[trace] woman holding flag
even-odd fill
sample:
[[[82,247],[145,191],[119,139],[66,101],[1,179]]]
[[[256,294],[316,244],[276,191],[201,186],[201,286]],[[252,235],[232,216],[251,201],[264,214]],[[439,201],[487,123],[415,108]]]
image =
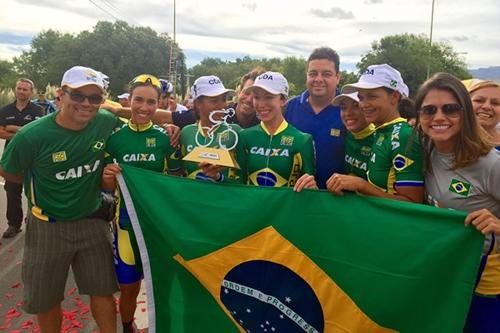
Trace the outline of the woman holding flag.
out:
[[[283,114],[283,109],[287,102],[289,88],[287,80],[282,74],[275,72],[265,72],[257,77],[252,86],[248,87],[245,91],[253,94],[253,105],[260,120],[260,124],[242,131],[240,135],[241,145],[245,153],[245,161],[248,183],[255,186],[292,187],[298,192],[305,188],[318,188],[314,177],[315,169],[315,161],[313,141],[311,135],[299,131],[285,120]]]
[[[462,210],[469,213],[465,220],[465,226],[471,225],[486,236],[476,285],[464,332],[479,333],[500,332],[500,245],[496,238],[500,236],[500,153],[494,149],[494,145],[480,126],[473,110],[473,104],[465,87],[458,79],[448,73],[438,73],[423,84],[420,88],[416,98],[417,116],[417,125],[421,134],[424,154],[425,177],[427,202],[438,207]]]
[[[152,119],[158,106],[161,85],[158,79],[152,75],[142,74],[132,80],[130,84],[130,99],[131,117],[128,122],[115,130],[106,143],[106,159],[107,165],[104,169],[101,182],[103,190],[110,193],[116,193],[116,176],[121,171],[119,164],[123,163],[148,170],[173,174],[180,174],[179,162],[176,155],[176,150],[171,146],[169,138],[164,128],[152,124]],[[123,333],[135,332],[133,323],[137,297],[140,289],[142,276],[142,267],[137,244],[129,217],[124,202],[121,200],[115,228],[115,253],[116,271],[121,293],[119,306],[123,324]]]

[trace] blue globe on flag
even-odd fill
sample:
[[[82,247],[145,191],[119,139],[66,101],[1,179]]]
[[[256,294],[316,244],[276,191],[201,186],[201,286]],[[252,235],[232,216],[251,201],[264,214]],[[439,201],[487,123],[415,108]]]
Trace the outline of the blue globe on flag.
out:
[[[262,260],[255,260],[243,263],[230,270],[222,282],[220,298],[222,302],[235,321],[248,332],[281,332],[292,333],[306,332],[315,333],[324,331],[324,318],[321,305],[313,290],[305,280],[288,268],[280,264]]]

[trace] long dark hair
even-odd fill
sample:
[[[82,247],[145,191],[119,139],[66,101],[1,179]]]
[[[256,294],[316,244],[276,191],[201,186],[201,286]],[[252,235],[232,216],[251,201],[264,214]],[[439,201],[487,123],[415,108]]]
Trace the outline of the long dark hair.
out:
[[[421,85],[417,93],[415,101],[416,110],[420,110],[424,99],[430,91],[435,90],[447,91],[453,95],[462,108],[460,116],[460,130],[458,135],[457,142],[454,148],[454,162],[453,169],[463,168],[475,162],[482,156],[486,155],[493,147],[493,145],[487,138],[486,132],[481,128],[477,122],[473,111],[473,107],[469,93],[461,81],[451,74],[445,73],[437,73]],[[424,166],[426,171],[431,171],[430,154],[434,148],[434,144],[431,138],[420,130],[420,112],[417,112],[417,129],[422,140],[422,145],[424,160]]]

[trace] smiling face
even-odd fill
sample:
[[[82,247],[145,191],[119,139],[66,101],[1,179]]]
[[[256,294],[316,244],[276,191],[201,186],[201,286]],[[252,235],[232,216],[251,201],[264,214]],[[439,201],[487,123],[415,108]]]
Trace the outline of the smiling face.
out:
[[[253,93],[247,89],[253,85],[254,81],[250,79],[248,79],[241,88],[241,91],[238,96],[238,102],[236,110],[236,112],[246,116],[249,116],[255,113],[255,110],[253,106]]]
[[[311,97],[316,98],[334,99],[336,88],[340,80],[340,75],[335,67],[335,63],[327,59],[315,59],[317,60],[312,60],[308,63],[306,85]]]
[[[459,105],[458,101],[451,92],[444,90],[439,90],[435,89],[429,91],[423,100],[421,108],[419,112],[421,131],[431,139],[439,152],[446,153],[450,153],[454,151],[454,147],[456,143],[462,127],[461,124],[462,112],[457,110],[454,112],[443,113],[443,105],[445,109],[451,105]],[[431,108],[435,107],[435,114],[429,114],[422,111],[426,108]]]
[[[471,95],[473,106],[474,113],[480,125],[488,131],[495,128],[500,121],[500,88],[491,86],[492,87],[487,87],[481,88],[472,92]]]
[[[80,129],[86,126],[95,116],[99,108],[100,104],[90,104],[88,96],[96,97],[101,96],[102,98],[103,92],[97,85],[87,85],[79,88],[73,89],[64,87],[57,92],[60,99],[62,124],[65,127],[75,129]],[[81,103],[72,99],[70,96],[71,92],[86,96]]]
[[[142,124],[146,124],[150,122],[158,106],[158,91],[152,86],[140,86],[133,89],[130,98],[131,115],[131,119],[132,123],[140,125]]]
[[[272,94],[261,88],[255,88],[253,92],[253,102],[258,118],[267,125],[274,126],[278,126],[283,121],[283,117],[282,110],[287,100],[281,96],[283,95],[276,94]]]
[[[375,124],[377,127],[395,119],[399,117],[399,113],[397,107],[399,100],[399,94],[395,92],[389,93],[383,88],[377,88],[373,89],[360,89],[358,92],[359,106],[367,122]]]
[[[359,104],[355,101],[349,98],[345,98],[340,104],[341,114],[340,112],[341,118],[347,130],[356,133],[367,127],[368,123],[365,118],[363,114],[359,108]]]

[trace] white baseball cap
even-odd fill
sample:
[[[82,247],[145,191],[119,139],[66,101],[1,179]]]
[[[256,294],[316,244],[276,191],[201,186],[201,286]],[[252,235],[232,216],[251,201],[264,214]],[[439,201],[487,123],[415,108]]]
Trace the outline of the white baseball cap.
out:
[[[400,73],[400,72],[387,64],[381,64],[379,65],[373,65],[369,66],[359,79],[357,83],[349,84],[345,85],[342,89],[342,92],[347,94],[358,91],[360,89],[373,89],[383,87],[398,91],[404,96],[409,97],[409,88],[404,82]]]
[[[353,93],[347,94],[341,94],[335,97],[332,102],[332,105],[337,106],[339,106],[342,102],[343,101],[349,99],[353,100],[355,102],[359,103],[359,99],[357,91]]]
[[[105,78],[108,78],[103,74],[93,69],[88,67],[78,66],[74,66],[65,72],[62,79],[61,83],[61,87],[67,86],[73,89],[79,88],[88,85],[94,85],[98,86],[101,90],[105,91],[107,84]]]
[[[130,95],[129,93],[124,93],[122,94],[117,96],[118,99],[128,99]]]
[[[208,76],[202,76],[196,79],[191,89],[193,101],[202,96],[212,97],[217,96],[231,92],[231,93],[235,93],[235,91],[231,89],[226,89],[221,81],[217,76],[212,75]]]
[[[257,88],[261,88],[272,94],[276,95],[281,94],[288,98],[289,88],[287,80],[281,73],[268,71],[258,76],[255,80],[252,86],[249,87],[245,90],[249,91],[253,91]]]

